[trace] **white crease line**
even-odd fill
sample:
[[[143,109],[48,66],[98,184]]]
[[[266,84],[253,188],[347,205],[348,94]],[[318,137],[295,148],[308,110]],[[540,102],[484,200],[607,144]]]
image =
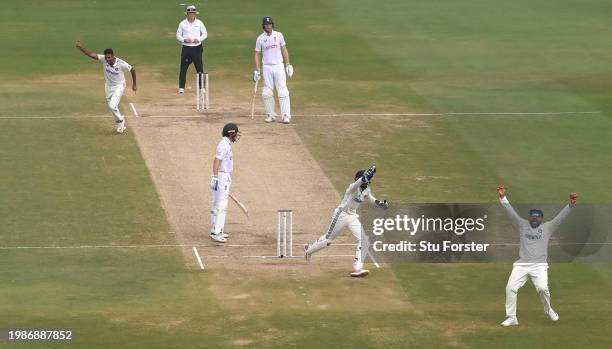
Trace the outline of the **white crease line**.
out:
[[[135,117],[139,117],[139,115],[136,110],[135,105],[133,103],[129,103],[133,112],[133,113]]]
[[[0,250],[36,249],[94,249],[115,248],[120,249],[143,248],[182,248],[196,246],[200,248],[219,248],[219,245],[198,245],[176,244],[158,244],[156,245],[86,245],[64,246],[0,246]],[[239,248],[258,247],[273,247],[277,244],[246,244],[242,245],[238,244],[228,244],[221,247],[235,247]],[[333,244],[333,246],[355,246],[355,244],[343,243]]]
[[[196,257],[200,267],[203,271],[204,267],[204,266],[201,258],[196,247],[197,246],[193,246],[193,251]]]
[[[357,116],[459,116],[478,115],[482,116],[487,115],[537,115],[544,116],[590,114],[602,114],[598,111],[569,111],[565,112],[560,112],[453,112],[431,113],[350,113],[328,114],[312,114],[296,115],[294,116],[311,117],[334,117]]]
[[[228,258],[248,258],[271,259],[280,259],[278,260],[287,259],[303,259],[303,256],[290,256],[280,257],[276,255],[240,255],[236,256],[228,255],[207,255],[207,258],[223,259]],[[348,254],[344,255],[338,254],[331,254],[327,255],[317,255],[317,258],[326,258],[347,257],[354,257],[354,254]]]
[[[484,116],[488,115],[493,116],[518,116],[522,115],[545,116],[576,115],[596,115],[602,113],[598,111],[559,111],[557,112],[453,112],[431,113],[348,113],[322,114],[296,114],[293,116],[302,117],[366,117],[371,116],[375,117],[388,116],[413,116],[417,117],[422,116]],[[23,115],[21,116],[0,116],[0,119],[64,119],[109,118],[111,115],[84,115],[62,116],[36,115]],[[206,118],[200,113],[192,115],[149,115],[145,118]],[[217,113],[214,115],[244,117],[250,117],[250,115],[235,115],[230,112],[225,113]],[[255,115],[262,118],[265,115]]]
[[[262,245],[224,245],[220,246],[202,245],[170,244],[160,244],[158,245],[87,245],[65,246],[0,246],[0,250],[24,250],[47,249],[113,249],[111,248],[120,249],[153,248],[183,248],[196,246],[200,248],[213,248],[217,249],[221,247],[271,247],[276,246],[276,244]],[[549,246],[580,245],[612,245],[612,242],[566,242],[562,243],[550,243]],[[518,246],[520,243],[489,243],[489,245],[498,246]],[[332,244],[332,246],[354,246],[356,245],[347,243],[345,244]],[[254,256],[258,258],[263,256]],[[298,258],[302,258],[299,255]]]

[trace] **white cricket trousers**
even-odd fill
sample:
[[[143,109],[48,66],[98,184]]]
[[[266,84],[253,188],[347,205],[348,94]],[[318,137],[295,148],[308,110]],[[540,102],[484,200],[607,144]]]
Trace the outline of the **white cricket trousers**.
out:
[[[276,116],[275,111],[274,88],[276,87],[278,96],[281,114],[284,117],[291,118],[291,112],[289,91],[287,87],[285,69],[283,63],[272,65],[263,65],[262,73],[264,82],[264,86],[262,90],[262,97],[266,114],[269,116]]]
[[[268,88],[272,90],[276,87],[278,93],[280,94],[282,90],[287,88],[286,79],[286,75],[283,63],[272,65],[263,65],[262,73],[264,82],[264,88]]]
[[[335,209],[331,222],[326,233],[322,236],[310,246],[308,253],[313,253],[325,247],[330,245],[337,235],[345,228],[349,229],[356,240],[356,250],[354,264],[354,268],[358,270],[363,267],[362,252],[361,254],[362,245],[361,240],[362,226],[359,220],[359,215],[355,214],[351,214],[339,209]]]
[[[107,85],[105,86],[105,90],[107,105],[113,116],[116,123],[119,123],[123,121],[125,117],[121,113],[119,109],[120,102],[126,86],[124,83],[120,85],[111,86]]]
[[[515,263],[507,283],[506,290],[506,304],[505,302],[506,314],[509,317],[515,317],[517,313],[517,305],[518,291],[527,281],[530,278],[543,304],[545,313],[547,313],[551,309],[550,294],[548,286],[548,263]]]
[[[217,190],[213,190],[211,217],[211,234],[219,234],[223,232],[226,216],[231,183],[231,174],[224,172],[218,172],[218,183]]]

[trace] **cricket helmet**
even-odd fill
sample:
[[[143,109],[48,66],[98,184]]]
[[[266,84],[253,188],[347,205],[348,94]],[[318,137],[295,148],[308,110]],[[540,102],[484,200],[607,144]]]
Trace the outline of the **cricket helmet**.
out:
[[[262,23],[262,28],[265,29],[265,26],[269,24],[273,25],[272,26],[273,29],[274,27],[274,22],[272,18],[268,16],[267,16],[263,18]]]
[[[228,138],[232,141],[230,142],[235,142],[240,138],[240,134],[239,129],[237,124],[231,122],[226,124],[223,128],[222,132],[222,136]]]

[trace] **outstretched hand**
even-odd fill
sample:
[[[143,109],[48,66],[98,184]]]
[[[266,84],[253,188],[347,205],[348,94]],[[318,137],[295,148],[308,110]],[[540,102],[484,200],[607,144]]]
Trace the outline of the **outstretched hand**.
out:
[[[577,200],[577,194],[576,192],[572,192],[571,194],[570,192],[569,199],[570,205],[574,206],[576,204]]]
[[[507,192],[507,187],[505,185],[501,184],[497,189],[497,193],[500,199],[505,197]]]
[[[81,44],[80,40],[76,40],[75,47],[80,49],[81,48],[83,47],[82,42]]]

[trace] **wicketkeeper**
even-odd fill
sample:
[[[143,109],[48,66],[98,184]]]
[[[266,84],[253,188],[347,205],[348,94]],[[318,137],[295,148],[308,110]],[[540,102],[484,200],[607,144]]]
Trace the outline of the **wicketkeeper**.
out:
[[[503,184],[497,188],[497,193],[501,202],[514,226],[519,231],[520,237],[519,259],[515,262],[506,287],[506,320],[501,323],[503,327],[519,325],[517,317],[517,303],[518,291],[530,278],[533,283],[544,307],[544,311],[552,321],[557,321],[560,317],[551,307],[550,293],[548,285],[548,265],[547,261],[548,249],[548,243],[551,236],[559,227],[562,222],[571,212],[575,206],[577,199],[577,193],[569,193],[569,203],[556,217],[549,221],[543,223],[544,213],[538,209],[529,210],[529,220],[524,219],[519,216],[510,204],[506,196],[507,189]]]
[[[354,178],[354,182],[348,186],[343,199],[340,204],[335,210],[327,232],[314,242],[304,246],[306,260],[311,260],[312,254],[330,245],[335,237],[347,226],[357,241],[356,250],[353,269],[350,275],[353,277],[362,277],[368,275],[369,271],[363,268],[363,257],[367,254],[367,250],[363,251],[362,231],[363,229],[359,220],[359,216],[356,212],[361,203],[367,200],[376,206],[385,210],[389,208],[389,203],[385,200],[378,200],[372,195],[370,187],[371,181],[376,172],[376,167],[373,166],[366,170],[361,170],[356,173]]]

